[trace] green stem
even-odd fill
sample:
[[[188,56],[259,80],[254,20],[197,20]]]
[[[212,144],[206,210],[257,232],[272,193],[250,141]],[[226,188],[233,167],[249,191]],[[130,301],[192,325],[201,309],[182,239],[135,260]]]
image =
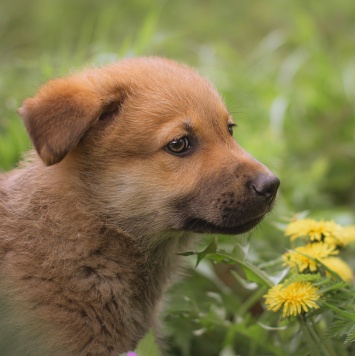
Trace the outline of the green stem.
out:
[[[304,317],[300,317],[298,318],[301,329],[305,337],[310,349],[312,350],[312,356],[336,356],[333,351],[332,349],[328,349],[323,342],[316,331],[316,327],[313,323],[312,328]]]
[[[256,266],[244,260],[236,258],[225,253],[216,252],[215,254],[226,259],[228,261],[232,261],[232,262],[240,265],[244,268],[252,272],[258,279],[262,283],[269,288],[273,288],[274,284],[269,278],[265,272],[260,269]]]
[[[306,322],[303,318],[299,317],[298,320],[299,320],[299,324],[301,328],[303,334],[305,338],[309,348],[312,352],[311,354],[314,356],[322,356],[317,347],[318,346],[311,333],[310,332],[308,327],[307,326]]]
[[[312,325],[311,329],[320,341],[322,347],[328,352],[326,353],[332,356],[337,356],[337,352],[336,354],[331,344],[328,339],[322,338],[319,334],[319,329],[316,324],[315,324],[313,319],[310,320],[310,321]]]
[[[275,260],[265,262],[258,265],[258,268],[262,269],[267,268],[273,267],[277,265],[283,264],[283,260],[282,257],[278,257],[280,258],[274,259]]]
[[[249,296],[240,307],[237,312],[238,315],[243,316],[247,313],[250,308],[259,300],[261,299],[261,298],[265,293],[265,288],[258,288],[254,293]]]

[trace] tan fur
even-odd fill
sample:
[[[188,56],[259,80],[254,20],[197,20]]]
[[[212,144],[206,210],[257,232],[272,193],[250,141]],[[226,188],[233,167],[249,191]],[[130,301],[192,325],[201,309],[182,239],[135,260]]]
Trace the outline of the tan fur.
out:
[[[51,354],[68,355],[116,355],[134,348],[150,327],[155,326],[162,294],[180,263],[177,253],[187,249],[193,234],[202,232],[241,233],[255,226],[271,208],[278,185],[277,179],[262,165],[242,150],[228,133],[231,118],[217,91],[204,79],[191,69],[166,59],[153,57],[127,60],[102,68],[93,68],[63,79],[55,79],[44,85],[34,97],[25,100],[19,112],[38,153],[20,168],[0,177],[0,261],[3,293],[25,327],[34,326],[43,337],[38,343],[45,343]],[[172,154],[167,148],[168,143],[185,136],[189,138],[192,147],[182,156]]]

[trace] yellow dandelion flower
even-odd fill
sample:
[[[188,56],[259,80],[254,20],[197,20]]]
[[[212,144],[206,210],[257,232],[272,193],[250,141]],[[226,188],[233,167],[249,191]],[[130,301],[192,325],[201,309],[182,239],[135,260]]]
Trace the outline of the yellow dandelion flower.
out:
[[[317,269],[317,262],[308,257],[322,261],[326,258],[339,252],[335,250],[335,247],[324,243],[312,243],[305,246],[301,246],[292,251],[287,252],[283,255],[283,259],[287,265],[288,265],[292,268],[297,269],[300,273],[308,269],[312,272],[315,272]]]
[[[344,240],[344,244],[346,245],[350,243],[354,243],[355,241],[355,225],[351,225],[353,226],[347,226],[343,228],[345,233]]]
[[[264,297],[266,299],[265,304],[266,302],[267,309],[276,312],[283,306],[283,317],[291,316],[295,316],[302,312],[308,312],[310,308],[320,308],[316,303],[319,298],[318,289],[312,286],[311,282],[295,282],[286,287],[282,284],[272,287]]]
[[[319,242],[323,241],[329,244],[343,246],[343,240],[345,235],[344,228],[333,221],[318,221],[311,219],[304,219],[302,220],[297,220],[292,222],[287,226],[285,231],[285,235],[290,237],[291,241],[292,241],[300,237],[308,237],[311,242],[317,241]]]
[[[342,259],[335,257],[330,257],[323,260],[322,261],[323,264],[331,270],[338,274],[344,281],[349,282],[352,280],[353,276],[352,270],[349,265],[342,260]]]

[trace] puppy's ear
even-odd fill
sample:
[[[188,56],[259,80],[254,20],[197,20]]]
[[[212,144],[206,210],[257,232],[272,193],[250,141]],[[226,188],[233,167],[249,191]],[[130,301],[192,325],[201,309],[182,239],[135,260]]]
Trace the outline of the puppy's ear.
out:
[[[101,115],[105,115],[105,108],[113,109],[111,103],[113,98],[100,97],[91,81],[82,77],[77,78],[73,77],[52,80],[42,87],[34,97],[24,100],[22,107],[19,109],[19,113],[23,120],[32,141],[40,157],[46,165],[51,165],[59,162],[67,155],[69,151],[75,147],[93,123],[98,120]],[[120,101],[116,97],[115,100]]]

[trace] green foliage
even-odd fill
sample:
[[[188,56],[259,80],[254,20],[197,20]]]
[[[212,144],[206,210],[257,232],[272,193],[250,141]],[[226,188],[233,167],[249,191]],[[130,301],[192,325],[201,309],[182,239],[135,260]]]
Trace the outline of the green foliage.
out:
[[[214,238],[208,247],[201,252],[186,252],[185,256],[196,255],[199,264],[207,258],[215,263],[223,263],[229,265],[240,265],[240,272],[230,271],[232,276],[244,287],[252,290],[252,294],[241,303],[237,308],[228,304],[228,300],[222,292],[206,293],[213,299],[204,310],[191,299],[185,299],[192,305],[171,312],[182,318],[194,321],[199,335],[218,328],[223,330],[224,337],[220,347],[231,355],[235,355],[234,350],[239,350],[245,345],[237,346],[236,342],[242,335],[250,346],[254,344],[252,354],[291,355],[303,355],[305,349],[310,350],[310,355],[329,356],[352,354],[353,348],[345,345],[355,341],[355,288],[343,281],[340,277],[321,262],[307,255],[301,254],[317,263],[318,273],[298,272],[291,272],[278,260],[271,264],[263,264],[269,268],[277,265],[282,277],[277,280],[276,284],[285,279],[282,288],[286,288],[297,282],[310,283],[317,287],[320,296],[319,303],[320,309],[309,309],[307,313],[303,312],[296,317],[290,316],[287,320],[283,319],[275,320],[269,312],[260,310],[258,315],[254,315],[252,308],[260,304],[261,298],[266,292],[265,287],[270,288],[274,286],[270,272],[262,269],[247,259],[245,246],[239,244],[229,253],[218,248],[217,238]],[[275,331],[281,333],[287,329],[293,331],[284,336],[283,344],[278,339],[281,335],[275,335]],[[303,338],[294,340],[298,330],[302,331]],[[252,350],[249,345],[245,352]],[[268,340],[274,341],[271,345]]]
[[[312,210],[314,217],[331,218],[346,224],[354,223],[355,181],[355,62],[354,57],[355,3],[351,0],[321,2],[298,0],[290,2],[274,1],[196,1],[134,0],[130,1],[92,0],[74,2],[67,0],[2,0],[0,15],[0,171],[14,167],[29,146],[29,141],[16,111],[24,98],[33,95],[40,84],[49,79],[89,65],[100,65],[118,60],[123,57],[139,55],[162,55],[180,60],[196,67],[218,87],[239,126],[235,133],[236,140],[248,151],[278,174],[282,183],[275,212],[252,235],[249,243],[243,243],[229,253],[240,238],[219,236],[208,248],[200,247],[198,267],[194,269],[196,256],[185,257],[191,262],[191,270],[185,281],[172,289],[166,320],[171,335],[169,343],[172,355],[180,356],[199,355],[306,355],[314,335],[306,343],[302,333],[310,325],[283,320],[265,313],[261,301],[267,287],[283,280],[288,272],[279,257],[289,247],[286,239],[268,223],[291,215],[292,211]],[[339,337],[338,355],[354,355],[354,330],[352,322],[324,304],[329,316],[318,326],[325,332],[324,324],[331,325],[328,331],[335,344]],[[340,297],[346,289],[343,282],[332,282],[321,285],[331,298],[325,302],[352,316],[353,297],[349,295],[348,303]],[[318,275],[293,277],[301,279],[317,279]],[[351,257],[355,249],[350,247],[344,254]]]
[[[157,344],[156,344],[154,336],[152,331],[150,331],[141,341],[138,346],[136,352],[138,356],[159,356],[160,354]]]

